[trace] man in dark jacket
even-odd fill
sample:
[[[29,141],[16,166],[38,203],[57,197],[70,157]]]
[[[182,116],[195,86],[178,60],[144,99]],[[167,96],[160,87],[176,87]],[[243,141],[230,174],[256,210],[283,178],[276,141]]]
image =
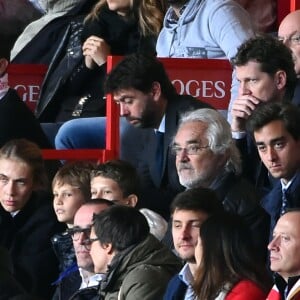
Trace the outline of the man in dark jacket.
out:
[[[266,169],[259,159],[256,148],[250,136],[246,130],[246,121],[256,109],[259,103],[266,102],[291,101],[293,96],[297,79],[294,67],[294,61],[291,51],[282,43],[276,39],[270,36],[258,36],[247,41],[239,47],[237,54],[232,60],[240,85],[238,98],[234,101],[231,110],[232,120],[231,125],[232,135],[242,155],[243,169],[243,173],[255,186],[258,192],[263,196],[272,188],[272,177],[268,173]]]
[[[165,300],[171,300],[194,299],[195,297],[192,286],[194,274],[197,268],[195,257],[195,248],[198,242],[199,236],[199,229],[204,221],[212,215],[223,211],[224,209],[216,194],[213,190],[201,187],[201,188],[190,189],[178,194],[175,198],[171,205],[172,225],[172,236],[175,248],[177,254],[185,263],[181,271],[172,278],[168,284],[164,297]]]
[[[108,208],[97,215],[95,215],[91,232],[90,239],[86,241],[90,248],[90,253],[94,263],[94,269],[95,273],[105,273],[105,278],[101,281],[99,289],[99,299],[138,299],[153,300],[162,299],[166,286],[171,277],[178,272],[181,266],[180,262],[173,253],[165,247],[153,236],[149,232],[149,227],[146,218],[136,209],[131,207],[115,205]]]
[[[253,134],[260,158],[265,166],[273,177],[277,179],[272,190],[262,199],[262,205],[271,217],[270,238],[278,219],[289,208],[300,207],[300,113],[300,109],[292,104],[284,103],[267,103],[260,106],[256,109],[248,120],[247,124],[250,132]]]
[[[260,251],[262,258],[266,258],[269,226],[269,219],[266,213],[260,206],[258,197],[253,186],[246,180],[240,176],[241,172],[241,166],[240,155],[231,136],[231,131],[229,123],[226,120],[218,111],[211,109],[200,109],[188,113],[183,116],[171,147],[176,157],[176,165],[180,183],[188,189],[200,187],[205,187],[213,189],[217,194],[219,199],[222,203],[225,210],[241,215],[251,229],[258,251]]]
[[[114,99],[120,106],[120,115],[125,118],[135,129],[132,135],[135,139],[135,143],[130,145],[125,145],[126,141],[122,141],[123,151],[125,147],[131,149],[140,145],[142,150],[131,157],[122,157],[125,159],[136,161],[139,176],[141,180],[142,190],[140,205],[153,210],[159,213],[167,219],[169,216],[169,206],[175,195],[183,189],[178,180],[175,165],[175,157],[171,152],[169,146],[173,136],[177,128],[180,115],[184,112],[198,108],[209,107],[209,105],[199,100],[187,95],[178,95],[174,87],[168,77],[162,63],[152,56],[138,54],[134,54],[126,57],[111,71],[107,78],[105,86],[106,92],[113,93]],[[130,128],[130,126],[127,135],[129,140],[132,140]]]
[[[29,294],[46,300],[51,298],[53,290],[51,284],[58,275],[58,262],[52,249],[50,239],[52,235],[65,229],[65,226],[58,223],[56,219],[54,211],[47,196],[49,195],[41,191],[47,187],[47,178],[40,150],[37,145],[24,139],[18,139],[7,142],[0,151],[0,244],[10,252],[13,264],[15,278]]]

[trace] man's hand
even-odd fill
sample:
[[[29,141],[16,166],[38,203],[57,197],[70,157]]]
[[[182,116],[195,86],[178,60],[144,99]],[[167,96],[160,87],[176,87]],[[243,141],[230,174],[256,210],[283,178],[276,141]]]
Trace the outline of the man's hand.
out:
[[[251,95],[240,95],[234,102],[232,106],[231,113],[232,116],[231,129],[234,132],[242,132],[246,130],[246,121],[252,113],[257,106],[257,105],[262,101]]]

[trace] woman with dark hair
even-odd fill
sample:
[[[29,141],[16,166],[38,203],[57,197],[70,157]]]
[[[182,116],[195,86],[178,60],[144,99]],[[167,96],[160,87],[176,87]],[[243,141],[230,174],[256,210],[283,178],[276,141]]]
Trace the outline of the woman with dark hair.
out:
[[[194,280],[194,290],[196,295],[196,299],[203,300],[245,300],[249,299],[256,300],[264,300],[270,287],[271,283],[270,279],[264,265],[257,257],[248,227],[244,223],[240,216],[225,212],[224,213],[212,215],[201,226],[199,239],[195,251],[195,256],[197,264],[197,269]]]

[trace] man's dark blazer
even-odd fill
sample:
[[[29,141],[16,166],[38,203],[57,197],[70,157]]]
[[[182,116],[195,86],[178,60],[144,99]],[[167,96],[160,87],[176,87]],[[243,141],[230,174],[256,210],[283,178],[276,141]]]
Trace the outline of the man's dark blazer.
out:
[[[9,89],[7,93],[0,101],[0,126],[1,130],[0,137],[0,147],[10,140],[18,138],[25,138],[31,141],[36,143],[39,147],[44,148],[52,148],[38,121],[30,110],[27,106],[20,98],[17,93],[14,89]]]
[[[175,195],[185,189],[180,185],[175,164],[175,156],[171,153],[170,145],[175,134],[182,114],[189,111],[201,108],[211,108],[211,106],[199,100],[187,95],[177,95],[173,98],[168,100],[165,116],[164,152],[163,157],[163,170],[162,175],[159,174],[156,165],[156,154],[157,140],[155,134],[154,129],[143,129],[144,133],[144,144],[147,145],[143,148],[141,159],[139,163],[138,170],[142,184],[142,192],[140,204],[157,212],[167,218],[169,217],[169,206]]]
[[[266,210],[271,217],[270,236],[271,238],[276,223],[279,218],[282,204],[282,186],[280,180],[277,180],[276,184],[275,184],[273,189],[262,199],[261,203],[262,207]],[[300,171],[298,171],[293,181],[289,187],[286,192],[287,204],[287,208],[300,208]]]

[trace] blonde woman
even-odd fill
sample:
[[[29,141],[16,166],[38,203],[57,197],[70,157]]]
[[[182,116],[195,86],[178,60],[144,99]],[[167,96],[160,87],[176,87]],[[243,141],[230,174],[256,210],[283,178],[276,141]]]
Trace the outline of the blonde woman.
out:
[[[143,51],[155,53],[155,46],[157,37],[161,29],[165,10],[165,3],[160,0],[100,0],[94,7],[90,14],[87,16],[85,26],[83,33],[83,38],[85,41],[83,45],[83,53],[85,57],[85,63],[88,68],[92,68],[97,65],[100,66],[104,64],[108,55],[124,55],[136,52]]]

